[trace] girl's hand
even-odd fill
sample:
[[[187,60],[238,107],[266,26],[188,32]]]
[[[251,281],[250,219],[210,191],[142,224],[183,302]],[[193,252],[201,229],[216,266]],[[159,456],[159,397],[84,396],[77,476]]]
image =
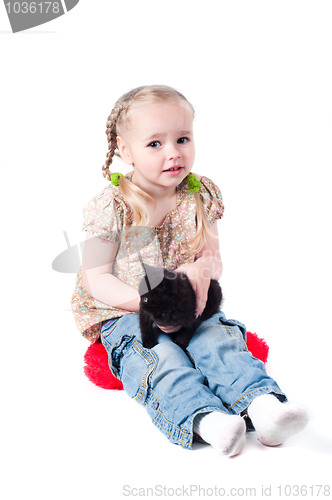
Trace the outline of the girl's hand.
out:
[[[187,275],[194,290],[196,295],[196,317],[201,315],[205,308],[207,300],[208,292],[210,286],[211,276],[211,271],[209,266],[205,265],[203,260],[198,259],[196,262],[188,264],[184,264],[177,268],[175,272],[182,272]]]

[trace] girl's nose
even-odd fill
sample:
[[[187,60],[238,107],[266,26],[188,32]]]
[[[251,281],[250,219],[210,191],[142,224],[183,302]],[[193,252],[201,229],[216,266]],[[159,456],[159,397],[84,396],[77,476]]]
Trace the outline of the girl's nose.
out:
[[[169,152],[168,155],[168,159],[171,160],[177,159],[180,158],[180,154],[179,153],[176,149],[172,148]]]

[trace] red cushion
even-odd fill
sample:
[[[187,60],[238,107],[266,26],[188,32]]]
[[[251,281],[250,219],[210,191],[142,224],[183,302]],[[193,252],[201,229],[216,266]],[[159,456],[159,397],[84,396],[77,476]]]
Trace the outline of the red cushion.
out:
[[[247,347],[249,351],[253,354],[253,356],[259,359],[265,363],[267,362],[269,348],[267,344],[263,339],[258,337],[256,333],[248,332],[247,333]]]
[[[88,379],[96,385],[105,389],[112,389],[123,390],[122,382],[113,376],[108,364],[108,356],[106,350],[101,342],[96,342],[89,346],[84,356],[85,365],[84,368],[84,372]]]
[[[89,380],[99,387],[107,389],[123,390],[123,386],[121,381],[114,377],[108,366],[108,356],[106,350],[101,342],[97,342],[90,345],[87,350],[84,357],[85,364],[84,371]],[[257,358],[266,363],[268,356],[269,347],[264,340],[258,337],[255,333],[247,332],[247,346],[249,351]]]

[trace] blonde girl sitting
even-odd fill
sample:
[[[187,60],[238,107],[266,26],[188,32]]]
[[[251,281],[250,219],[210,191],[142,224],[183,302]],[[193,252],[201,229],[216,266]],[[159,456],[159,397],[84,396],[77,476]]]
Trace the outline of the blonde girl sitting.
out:
[[[198,327],[185,352],[173,342],[168,334],[178,327],[153,326],[162,331],[157,345],[151,349],[143,348],[140,335],[138,285],[144,275],[139,256],[148,264],[186,272],[197,295],[196,315],[200,315],[204,309],[211,278],[219,280],[222,274],[217,223],[224,210],[220,189],[209,178],[191,173],[195,155],[193,130],[194,108],[182,94],[170,87],[154,85],[136,88],[122,96],[116,103],[107,121],[108,151],[102,174],[112,182],[85,206],[83,228],[87,233],[82,265],[73,295],[72,306],[77,324],[83,335],[93,343],[100,338],[108,353],[110,369],[122,382],[126,392],[146,408],[154,423],[173,443],[189,448],[197,437],[210,444],[222,455],[233,456],[240,452],[245,442],[247,429],[254,428],[260,442],[268,446],[277,446],[305,426],[308,417],[305,410],[289,402],[275,381],[267,375],[263,362],[253,357],[246,347],[246,327],[238,321],[227,319],[221,310]],[[128,174],[111,173],[110,168],[115,154],[133,168]]]

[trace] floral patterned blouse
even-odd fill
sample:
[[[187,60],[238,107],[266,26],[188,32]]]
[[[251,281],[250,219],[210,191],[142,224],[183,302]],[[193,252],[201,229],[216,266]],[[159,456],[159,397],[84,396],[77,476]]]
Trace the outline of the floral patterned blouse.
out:
[[[190,250],[189,242],[195,234],[196,228],[196,206],[194,195],[188,191],[187,178],[176,188],[177,200],[176,207],[168,213],[160,226],[133,226],[131,209],[117,186],[109,185],[85,206],[83,212],[83,230],[88,231],[93,235],[119,244],[113,267],[112,274],[123,282],[136,289],[144,275],[144,271],[140,259],[144,262],[153,266],[162,266],[173,270],[186,263],[194,262],[195,256]],[[77,326],[83,336],[92,342],[97,341],[100,335],[102,321],[122,316],[130,311],[110,306],[95,299],[85,290],[80,269],[76,278],[76,284],[72,298],[72,309]],[[220,190],[209,178],[195,174],[201,183],[200,196],[207,213],[208,219],[211,225],[218,219],[222,217],[224,208]],[[131,180],[133,170],[124,176]]]

